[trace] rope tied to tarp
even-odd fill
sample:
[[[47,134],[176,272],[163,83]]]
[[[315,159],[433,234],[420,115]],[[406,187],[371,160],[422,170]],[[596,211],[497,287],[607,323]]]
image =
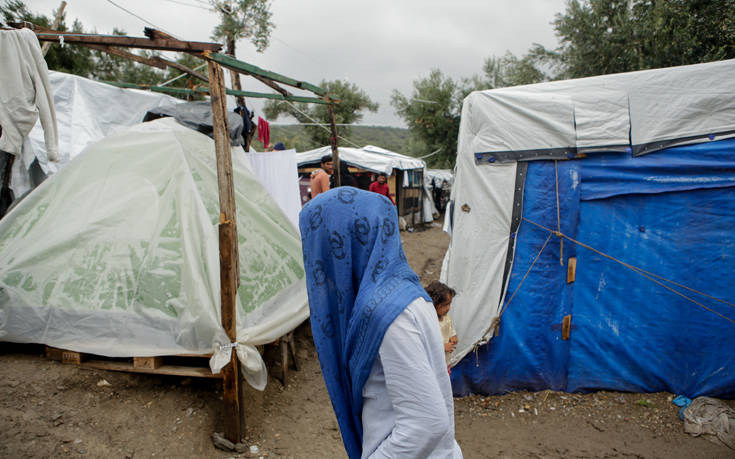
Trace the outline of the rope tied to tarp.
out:
[[[629,269],[689,301],[718,316],[734,324],[734,320],[708,307],[661,282],[658,279],[713,300],[720,302],[735,308],[735,304],[729,302],[704,293],[661,276],[655,274],[638,267],[625,262],[590,246],[567,235],[559,231],[554,230],[522,217],[523,220],[550,233],[547,242],[551,235],[555,235],[594,252]],[[513,298],[511,295],[511,298],[501,311],[500,316]],[[533,266],[533,263],[523,279],[524,281]],[[537,260],[546,244],[545,243],[536,258]]]

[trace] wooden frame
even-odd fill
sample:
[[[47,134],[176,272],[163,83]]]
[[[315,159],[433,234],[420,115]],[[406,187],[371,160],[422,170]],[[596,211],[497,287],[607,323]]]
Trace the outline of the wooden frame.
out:
[[[336,126],[334,122],[333,104],[339,103],[338,99],[332,99],[325,90],[317,86],[262,69],[218,52],[223,46],[217,43],[182,41],[154,29],[145,28],[144,32],[147,38],[109,35],[62,32],[44,28],[27,23],[9,25],[18,28],[31,26],[40,42],[61,42],[85,46],[159,68],[174,67],[210,84],[206,89],[181,90],[209,93],[212,107],[220,208],[219,239],[221,294],[221,323],[232,343],[237,342],[236,317],[236,295],[239,284],[239,262],[236,225],[236,212],[232,171],[232,161],[226,111],[226,94],[277,99],[301,102],[328,104],[332,123],[332,142],[335,164],[339,166]],[[244,429],[242,397],[239,363],[233,347],[230,362],[222,369],[224,407],[225,437],[233,443],[240,443]],[[117,48],[134,48],[167,51],[185,52],[206,60],[208,64],[208,78],[180,64],[158,57],[148,59]],[[247,75],[253,76],[280,94],[266,94],[226,90],[224,82],[222,67]],[[276,84],[280,83],[313,92],[318,98],[294,96]],[[160,360],[142,359],[132,371],[150,371],[160,364]],[[69,352],[65,359],[81,364],[82,354]],[[163,92],[162,87],[147,87],[152,90]]]

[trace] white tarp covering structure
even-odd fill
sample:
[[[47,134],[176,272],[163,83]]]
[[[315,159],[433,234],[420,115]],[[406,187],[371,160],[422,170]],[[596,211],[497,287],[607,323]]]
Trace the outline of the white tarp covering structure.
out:
[[[38,187],[0,221],[0,341],[41,343],[71,350],[115,357],[214,353],[210,366],[217,372],[229,359],[229,341],[220,324],[220,297],[218,236],[219,208],[214,141],[208,137],[178,124],[171,118],[136,125],[94,144]],[[237,303],[237,350],[247,380],[257,389],[265,387],[266,369],[254,345],[270,342],[293,329],[309,316],[299,234],[253,173],[242,150],[234,150],[233,163],[239,248],[240,284]]]
[[[30,132],[24,143],[22,156],[14,163],[11,187],[18,197],[30,188],[28,169],[36,157],[44,173],[49,175],[57,171],[58,167],[76,156],[89,145],[117,131],[141,122],[147,111],[157,107],[181,103],[182,100],[167,95],[133,89],[123,89],[78,76],[50,70],[49,78],[56,114],[58,130],[60,159],[58,163],[49,162],[44,137],[44,131],[39,120]]]
[[[340,160],[352,166],[378,173],[392,174],[394,169],[403,170],[424,169],[426,165],[424,161],[419,159],[386,150],[381,148],[368,145],[362,148],[338,147]],[[299,166],[312,163],[319,163],[321,157],[332,154],[330,145],[320,148],[296,154]]]
[[[453,207],[450,245],[443,264],[441,279],[459,291],[451,312],[459,340],[451,362],[456,363],[478,343],[489,339],[493,321],[498,315],[506,287],[503,283],[506,259],[509,248],[518,162],[533,159],[565,159],[579,153],[591,153],[597,151],[629,151],[637,155],[673,146],[716,139],[721,140],[735,135],[735,59],[711,63],[610,75],[475,92],[464,99],[459,132],[456,177],[452,192]],[[494,163],[492,167],[477,167],[484,161]]]
[[[454,181],[454,176],[451,170],[447,169],[425,169],[425,180],[428,180],[430,182],[434,182],[434,186],[442,186],[443,183],[447,183],[451,186]]]
[[[254,152],[251,146],[251,151],[245,154],[262,184],[280,206],[293,225],[298,231],[298,216],[301,209],[301,204],[296,154],[295,150],[276,150],[268,152]]]

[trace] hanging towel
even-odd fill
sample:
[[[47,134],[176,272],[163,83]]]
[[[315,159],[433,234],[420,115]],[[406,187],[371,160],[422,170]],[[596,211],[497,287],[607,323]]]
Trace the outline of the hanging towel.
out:
[[[266,149],[269,145],[270,136],[269,127],[269,123],[261,117],[258,117],[258,140],[263,143],[263,144]]]
[[[35,33],[28,29],[0,31],[0,105],[0,126],[2,126],[2,135],[0,139],[0,150],[16,155],[20,155],[24,139],[33,127],[40,116],[49,160],[58,162],[58,134],[52,94],[48,75],[48,69]]]

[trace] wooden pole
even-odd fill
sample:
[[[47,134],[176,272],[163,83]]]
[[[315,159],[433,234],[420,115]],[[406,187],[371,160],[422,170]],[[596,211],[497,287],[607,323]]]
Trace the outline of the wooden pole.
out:
[[[225,89],[222,68],[214,62],[208,61],[208,71],[210,86],[210,96],[212,108],[220,209],[219,238],[221,293],[221,323],[231,342],[237,342],[236,315],[236,296],[239,278],[235,203],[231,151],[228,132]],[[241,441],[244,426],[240,396],[240,379],[239,364],[235,350],[233,349],[230,363],[223,368],[223,396],[225,407],[224,421],[226,438],[236,444]]]
[[[54,21],[51,27],[52,29],[56,29],[59,27],[65,8],[67,4],[66,1],[62,1],[60,6],[56,13]],[[44,57],[46,55],[51,45],[51,42],[45,42],[42,47],[42,53]]]
[[[335,178],[335,183],[336,187],[341,186],[341,180],[342,178],[340,172],[341,171],[340,164],[339,154],[337,142],[337,131],[334,112],[334,107],[332,103],[327,106],[330,119],[331,131],[331,144],[333,163]]]

